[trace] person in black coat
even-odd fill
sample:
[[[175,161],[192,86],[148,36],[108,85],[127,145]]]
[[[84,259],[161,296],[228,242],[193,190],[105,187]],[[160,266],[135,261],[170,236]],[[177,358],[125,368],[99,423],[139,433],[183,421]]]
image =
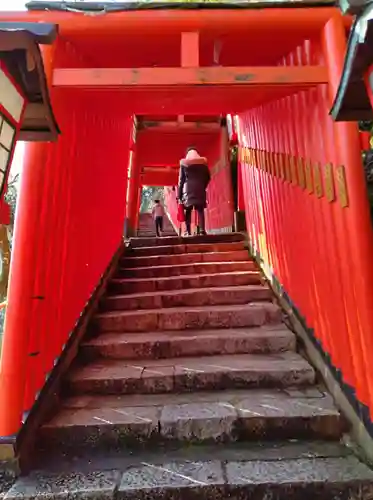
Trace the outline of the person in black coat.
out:
[[[206,158],[200,156],[194,147],[187,150],[185,158],[180,161],[179,179],[178,188],[178,195],[179,203],[183,204],[185,208],[185,221],[187,234],[191,236],[191,220],[193,208],[197,211],[198,217],[198,226],[197,230],[199,234],[206,234],[205,227],[205,221],[204,210],[206,207],[206,190],[210,180],[210,174]]]

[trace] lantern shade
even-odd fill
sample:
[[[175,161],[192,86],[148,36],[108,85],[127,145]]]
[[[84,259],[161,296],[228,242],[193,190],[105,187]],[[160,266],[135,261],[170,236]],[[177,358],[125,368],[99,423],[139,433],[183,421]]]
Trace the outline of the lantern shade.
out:
[[[57,28],[54,24],[0,22],[0,59],[7,69],[8,74],[18,89],[18,95],[22,95],[27,102],[23,115],[18,139],[25,141],[53,141],[57,139],[59,131],[50,102],[42,57],[39,44],[51,44],[57,35]],[[14,109],[13,117],[17,122],[17,91],[13,89],[12,105]],[[7,80],[0,74],[0,93]]]
[[[371,6],[360,16],[355,21],[351,29],[343,70],[336,96],[330,113],[335,121],[371,121],[373,118],[373,110],[370,102],[368,89],[365,82],[366,74],[373,63],[373,7]]]

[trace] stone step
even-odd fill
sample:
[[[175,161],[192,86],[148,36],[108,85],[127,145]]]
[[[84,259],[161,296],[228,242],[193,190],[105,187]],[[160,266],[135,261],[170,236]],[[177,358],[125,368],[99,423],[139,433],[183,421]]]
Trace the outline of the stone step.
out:
[[[152,214],[150,213],[146,214],[141,214],[138,221],[140,226],[142,224],[154,223],[154,219]],[[170,220],[166,213],[163,217],[163,222],[169,224],[170,222]]]
[[[142,232],[150,234],[151,233],[155,233],[155,224],[153,223],[149,225],[145,225],[138,228],[138,231],[142,231]],[[172,236],[176,236],[176,233],[173,227],[169,225],[165,226],[165,223],[163,226],[163,232],[168,232],[172,233]]]
[[[225,287],[252,285],[259,285],[262,281],[261,274],[257,271],[249,271],[247,272],[237,272],[191,275],[174,276],[170,277],[148,278],[115,278],[110,282],[108,287],[109,293],[118,294],[142,293],[171,290],[180,290],[200,288]]]
[[[143,237],[147,238],[148,237],[156,237],[156,235],[155,231],[144,232],[142,231],[138,231],[137,234],[137,236],[142,238]],[[171,231],[173,232],[163,232],[160,238],[168,237],[172,236],[176,234],[175,231]]]
[[[133,248],[172,245],[192,244],[195,243],[199,244],[206,243],[214,244],[215,243],[221,243],[242,242],[245,240],[245,236],[240,233],[223,233],[221,234],[210,234],[203,236],[197,236],[181,237],[177,236],[171,237],[166,237],[161,239],[153,238],[130,238],[130,246]]]
[[[183,500],[187,499],[210,500],[242,500],[246,499],[265,500],[304,500],[308,499],[327,500],[371,500],[373,493],[373,471],[360,461],[345,447],[339,444],[316,441],[303,441],[296,443],[289,441],[280,441],[275,444],[236,444],[191,446],[180,449],[161,450],[157,448],[152,452],[142,450],[135,453],[116,451],[97,453],[88,450],[73,459],[69,456],[51,457],[49,453],[44,454],[43,461],[33,473],[19,477],[6,495],[6,500],[36,500],[49,499],[62,500],[71,495],[78,500],[96,499],[115,500]]]
[[[139,227],[138,231],[140,231],[144,233],[153,234],[155,233],[155,225],[153,224],[149,226]],[[176,235],[176,234],[173,227],[171,226],[164,227],[163,230],[164,233],[168,232],[172,234],[170,235]]]
[[[225,354],[263,354],[288,351],[294,351],[296,346],[295,334],[282,325],[271,325],[259,328],[190,331],[151,332],[142,334],[130,333],[125,334],[115,333],[102,334],[85,342],[81,347],[82,357],[91,360],[99,357],[117,359],[159,359],[194,356],[203,356]]]
[[[266,355],[228,355],[182,358],[175,358],[163,360],[100,360],[78,368],[70,374],[67,384],[67,389],[70,394],[135,394],[185,392],[216,390],[260,388],[270,388],[274,387],[283,388],[293,386],[303,386],[315,383],[315,372],[308,362],[296,353],[288,352]]]
[[[255,263],[251,261],[238,261],[236,262],[204,262],[192,264],[170,265],[147,267],[141,267],[125,269],[119,269],[118,274],[119,277],[127,278],[142,278],[165,277],[202,274],[214,274],[226,272],[247,271],[252,271],[256,269]]]
[[[151,216],[148,218],[143,220],[139,220],[139,222],[138,224],[140,228],[143,227],[154,227],[155,222],[153,217]],[[168,227],[166,226],[172,227],[172,225],[168,217],[163,217],[163,223],[164,227]]]
[[[151,223],[145,224],[140,224],[140,225],[138,229],[139,231],[150,232],[155,231],[155,222],[153,221],[149,222]],[[165,224],[165,221],[163,224],[163,230],[166,231],[174,232],[174,229],[172,225],[170,224]]]
[[[244,249],[244,242],[234,242],[232,243],[206,243],[180,244],[172,246],[170,245],[164,245],[134,248],[127,247],[124,256],[139,256],[137,257],[146,256],[171,255],[198,253],[230,252]]]
[[[223,328],[256,327],[281,322],[282,313],[279,307],[275,304],[263,302],[257,302],[241,305],[226,305],[194,307],[175,307],[171,308],[105,312],[94,316],[94,324],[99,332],[143,332],[156,331],[208,329]]]
[[[168,307],[204,306],[211,305],[246,304],[253,302],[268,301],[272,299],[273,294],[269,287],[258,285],[223,287],[165,291],[107,296],[102,302],[100,308],[105,311],[117,311],[136,310],[170,308]]]
[[[155,226],[155,222],[154,219],[149,219],[148,221],[139,223],[139,229],[154,230]],[[163,221],[163,225],[164,229],[173,229],[173,227],[171,223],[166,219],[164,217]]]
[[[248,251],[244,249],[242,250],[235,250],[230,252],[186,253],[171,255],[158,255],[150,256],[128,257],[124,257],[121,262],[121,266],[127,268],[153,266],[176,265],[180,265],[211,262],[234,261],[249,261],[249,256]]]
[[[172,442],[200,443],[213,442],[228,442],[271,439],[317,439],[338,440],[347,429],[346,423],[335,407],[331,397],[318,389],[306,390],[290,390],[286,391],[274,390],[252,390],[197,393],[190,395],[171,394],[167,395],[118,396],[100,396],[72,398],[65,401],[63,409],[41,429],[41,439],[45,446],[69,449],[87,447],[96,449],[100,446],[109,447],[135,447]]]

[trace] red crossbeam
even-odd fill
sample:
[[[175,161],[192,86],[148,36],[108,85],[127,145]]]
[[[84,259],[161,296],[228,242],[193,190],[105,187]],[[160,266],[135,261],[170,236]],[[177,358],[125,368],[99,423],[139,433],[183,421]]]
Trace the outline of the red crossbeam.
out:
[[[207,85],[212,86],[228,85],[241,87],[266,85],[275,86],[301,86],[327,83],[327,73],[325,67],[319,66],[284,67],[209,67],[191,68],[187,67],[179,68],[84,68],[54,69],[53,85],[60,87],[95,87],[142,88],[147,89],[161,87],[186,87]]]

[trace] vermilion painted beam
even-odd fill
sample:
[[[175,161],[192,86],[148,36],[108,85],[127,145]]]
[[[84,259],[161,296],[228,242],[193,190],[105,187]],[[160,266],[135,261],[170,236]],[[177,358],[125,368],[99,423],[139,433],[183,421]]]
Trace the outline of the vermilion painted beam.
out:
[[[179,164],[169,165],[164,165],[158,164],[160,165],[157,165],[142,167],[141,172],[141,174],[154,173],[159,172],[163,174],[168,172],[169,173],[173,174],[175,170],[179,169]]]
[[[185,87],[206,85],[213,86],[227,85],[241,87],[265,85],[283,86],[308,85],[327,83],[327,70],[321,66],[281,67],[220,67],[186,68],[82,68],[54,69],[53,85],[61,87],[96,87],[141,88],[148,89],[160,87]]]
[[[166,172],[168,171],[172,173],[173,169],[178,168],[179,168],[179,164],[167,164],[160,165],[153,164],[142,167],[142,173],[147,172]]]
[[[163,174],[158,172],[154,173],[145,174],[141,175],[140,180],[141,185],[154,186],[172,186],[177,185],[178,181],[178,170],[173,174],[167,174],[169,173]]]
[[[182,132],[204,133],[208,132],[217,131],[221,128],[219,123],[193,122],[147,122],[145,121],[141,124],[145,127],[138,132],[140,134],[146,134],[156,132],[179,132],[184,133]]]

